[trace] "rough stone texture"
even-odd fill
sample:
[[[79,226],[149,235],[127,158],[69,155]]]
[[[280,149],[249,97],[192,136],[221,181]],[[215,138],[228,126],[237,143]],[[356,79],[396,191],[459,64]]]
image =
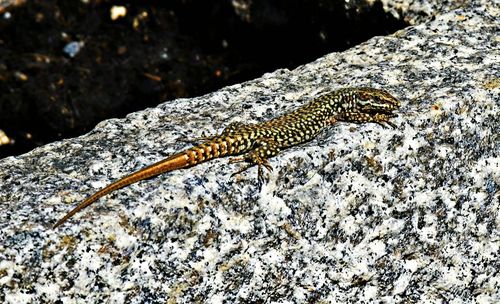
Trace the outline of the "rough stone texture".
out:
[[[253,81],[233,86],[198,98],[179,100],[129,115],[126,119],[105,121],[88,135],[44,146],[20,157],[0,159],[0,301],[9,303],[76,302],[96,303],[253,302],[343,302],[492,303],[500,301],[499,250],[500,143],[499,103],[500,95],[499,8],[493,1],[468,3],[465,9],[422,1],[427,11],[418,12],[416,2],[384,1],[388,10],[402,4],[408,17],[423,22],[386,37],[378,37],[342,53],[333,53],[292,71],[280,70]],[[344,86],[368,86],[386,88],[403,102],[402,114],[394,121],[400,128],[386,129],[374,124],[357,125],[339,124],[308,144],[288,150],[270,161],[275,169],[263,190],[256,189],[255,169],[233,179],[229,175],[239,167],[223,159],[171,173],[126,188],[104,198],[56,231],[50,229],[52,223],[85,197],[115,179],[189,146],[181,140],[218,132],[231,121],[255,122],[268,119],[299,105],[318,94]],[[429,21],[417,19],[427,15],[435,16]]]

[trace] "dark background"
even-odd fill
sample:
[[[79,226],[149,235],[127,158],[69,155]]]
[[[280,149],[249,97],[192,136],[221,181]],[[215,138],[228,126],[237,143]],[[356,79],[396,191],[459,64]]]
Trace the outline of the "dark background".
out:
[[[32,0],[18,6],[0,8],[0,128],[11,138],[11,143],[0,146],[0,158],[26,152],[37,146],[63,138],[80,135],[90,130],[101,120],[112,117],[122,117],[128,113],[180,97],[196,96],[216,90],[224,86],[255,78],[279,68],[293,68],[314,60],[327,53],[344,50],[376,35],[386,35],[406,26],[404,22],[384,13],[380,2],[371,6],[360,0],[357,8],[348,9],[344,0],[319,1],[303,0],[208,1],[204,0],[134,1],[90,1],[86,4],[78,0]],[[126,17],[111,21],[109,12],[114,4],[127,8]],[[72,58],[65,49],[72,42],[81,44],[79,50]]]

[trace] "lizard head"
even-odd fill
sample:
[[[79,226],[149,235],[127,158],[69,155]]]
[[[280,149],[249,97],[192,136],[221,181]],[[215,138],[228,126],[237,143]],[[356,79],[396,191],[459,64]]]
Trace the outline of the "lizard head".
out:
[[[354,103],[355,108],[359,111],[365,113],[372,114],[376,113],[391,114],[392,112],[400,107],[400,102],[394,97],[387,92],[383,90],[370,88],[360,88],[355,90]]]
[[[384,123],[395,127],[389,120],[389,118],[398,116],[392,112],[399,108],[401,104],[397,99],[387,92],[383,90],[370,88],[358,88],[354,89],[349,89],[347,92],[351,94],[348,108],[339,116],[339,120],[349,122],[360,123],[369,122],[373,122],[381,124]]]

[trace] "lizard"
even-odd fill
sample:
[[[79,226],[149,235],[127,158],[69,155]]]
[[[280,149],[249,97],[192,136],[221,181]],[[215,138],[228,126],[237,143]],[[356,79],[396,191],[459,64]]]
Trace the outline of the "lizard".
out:
[[[392,112],[400,108],[400,102],[388,92],[384,90],[365,87],[359,88],[343,88],[318,96],[299,108],[270,120],[255,124],[231,123],[220,134],[211,137],[203,138],[203,142],[121,178],[115,181],[88,197],[54,224],[54,229],[61,225],[78,212],[92,204],[100,198],[125,186],[175,170],[188,168],[214,159],[229,156],[236,156],[229,162],[247,162],[243,168],[232,175],[238,174],[252,167],[257,165],[258,184],[262,185],[264,178],[263,168],[272,171],[269,159],[277,155],[280,151],[312,140],[324,129],[338,122],[363,123],[372,122],[383,126],[388,125],[397,128],[389,119],[397,115]]]

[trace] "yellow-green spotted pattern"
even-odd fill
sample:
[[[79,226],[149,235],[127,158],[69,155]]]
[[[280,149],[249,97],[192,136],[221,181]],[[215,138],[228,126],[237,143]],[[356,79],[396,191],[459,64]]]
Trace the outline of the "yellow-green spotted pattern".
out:
[[[186,151],[189,157],[189,162],[193,165],[217,157],[247,153],[242,159],[254,165],[263,165],[269,158],[278,154],[280,150],[312,140],[320,131],[338,121],[360,123],[369,122],[384,123],[394,126],[389,122],[389,118],[393,117],[392,111],[400,107],[400,102],[386,91],[372,88],[344,88],[319,96],[296,110],[266,122],[258,124],[250,124],[234,123],[229,125],[220,135],[210,139],[203,143]]]

